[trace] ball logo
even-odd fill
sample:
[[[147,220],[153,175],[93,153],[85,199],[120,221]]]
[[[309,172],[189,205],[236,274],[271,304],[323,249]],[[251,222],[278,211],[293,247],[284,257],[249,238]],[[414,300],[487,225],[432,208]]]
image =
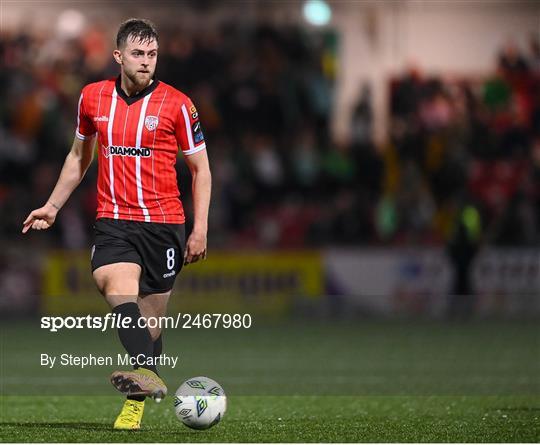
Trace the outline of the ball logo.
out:
[[[186,384],[192,388],[199,389],[205,389],[205,387],[202,382],[201,382],[198,380],[191,380],[186,382]]]
[[[145,121],[145,126],[148,131],[153,131],[157,128],[159,121],[158,117],[154,116],[146,116]]]
[[[208,403],[205,397],[199,396],[195,396],[196,401],[197,415],[200,417],[207,408],[208,407]]]
[[[215,386],[208,390],[208,393],[216,396],[220,396],[222,391],[220,387]]]

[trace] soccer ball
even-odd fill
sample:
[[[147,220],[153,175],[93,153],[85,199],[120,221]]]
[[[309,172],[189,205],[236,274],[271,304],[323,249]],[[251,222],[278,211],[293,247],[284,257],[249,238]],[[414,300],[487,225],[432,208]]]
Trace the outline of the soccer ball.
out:
[[[224,415],[227,405],[227,399],[223,389],[218,383],[207,377],[200,376],[189,379],[182,384],[176,391],[174,399],[174,407],[177,418],[190,428],[202,430],[210,428],[220,422]]]

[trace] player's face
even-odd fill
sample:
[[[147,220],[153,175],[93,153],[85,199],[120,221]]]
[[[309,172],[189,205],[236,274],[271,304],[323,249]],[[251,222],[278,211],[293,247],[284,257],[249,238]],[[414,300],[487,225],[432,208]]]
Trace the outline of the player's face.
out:
[[[128,38],[125,47],[115,52],[115,59],[121,64],[124,74],[136,85],[140,87],[144,87],[148,85],[154,74],[156,66],[158,50],[158,45],[156,40],[140,42],[137,38],[135,40]]]

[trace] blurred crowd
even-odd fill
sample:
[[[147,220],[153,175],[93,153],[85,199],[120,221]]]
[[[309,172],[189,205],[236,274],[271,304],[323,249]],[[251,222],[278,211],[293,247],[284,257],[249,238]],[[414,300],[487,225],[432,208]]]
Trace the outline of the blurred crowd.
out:
[[[514,43],[510,42],[503,47],[497,56],[493,74],[487,77],[466,79],[437,77],[426,78],[414,69],[391,83],[391,120],[390,141],[383,154],[385,159],[384,198],[378,207],[383,235],[390,239],[411,240],[421,243],[436,241],[452,241],[465,209],[473,209],[478,216],[466,223],[481,243],[503,246],[531,246],[540,244],[540,39],[532,36],[527,51],[522,53]]]
[[[416,69],[390,81],[390,132],[386,146],[376,146],[372,140],[373,111],[369,84],[360,89],[350,124],[350,140],[346,143],[333,141],[330,130],[337,61],[336,35],[331,32],[309,33],[300,28],[244,27],[225,25],[212,32],[181,33],[161,28],[157,77],[187,93],[196,104],[202,121],[212,166],[214,186],[210,220],[209,246],[224,248],[351,246],[356,245],[444,244],[452,238],[462,206],[474,206],[478,213],[477,230],[485,242],[501,245],[540,244],[540,45],[536,39],[522,53],[511,43],[501,50],[490,77],[478,79],[425,77]],[[0,83],[0,235],[2,241],[18,237],[26,213],[45,202],[55,183],[65,156],[73,140],[79,91],[86,83],[117,76],[118,70],[111,57],[111,34],[97,24],[76,38],[66,39],[43,33],[2,33]],[[91,244],[92,222],[95,216],[95,184],[97,169],[91,167],[84,181],[71,198],[51,230],[34,237],[36,243],[67,248],[86,248]],[[178,176],[186,208],[190,209],[188,173],[180,158]]]

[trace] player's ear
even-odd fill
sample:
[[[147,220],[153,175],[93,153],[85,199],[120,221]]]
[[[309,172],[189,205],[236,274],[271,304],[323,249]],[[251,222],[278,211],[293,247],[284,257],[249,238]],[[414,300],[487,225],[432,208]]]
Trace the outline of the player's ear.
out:
[[[116,61],[118,64],[122,64],[122,54],[120,50],[117,49],[113,51],[113,56]]]

